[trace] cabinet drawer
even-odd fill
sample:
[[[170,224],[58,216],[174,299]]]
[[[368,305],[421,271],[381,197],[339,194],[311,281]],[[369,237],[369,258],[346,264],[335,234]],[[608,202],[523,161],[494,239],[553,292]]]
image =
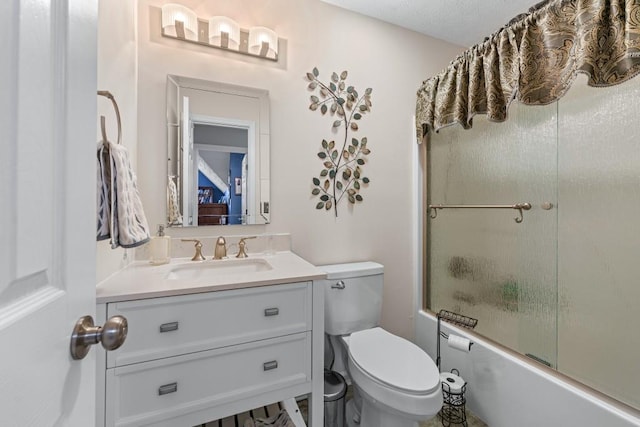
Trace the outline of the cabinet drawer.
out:
[[[236,400],[311,382],[311,333],[307,332],[267,340],[233,346],[122,367],[107,370],[107,426],[138,426],[156,423],[207,408],[229,403]]]
[[[295,283],[207,293],[107,304],[108,317],[121,314],[128,319],[129,329],[126,341],[120,349],[107,353],[107,367],[121,366],[194,352],[311,330],[311,283]]]

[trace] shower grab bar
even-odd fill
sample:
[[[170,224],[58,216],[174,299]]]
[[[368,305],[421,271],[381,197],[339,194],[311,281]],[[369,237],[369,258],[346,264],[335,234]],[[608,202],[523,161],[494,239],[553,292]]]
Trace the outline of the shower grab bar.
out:
[[[430,212],[430,218],[434,219],[437,217],[437,213],[438,209],[457,208],[487,209],[513,209],[518,210],[519,216],[514,218],[516,223],[521,223],[523,220],[523,210],[527,210],[527,211],[531,209],[531,204],[526,202],[522,203],[518,203],[511,205],[446,205],[440,204],[428,205]]]

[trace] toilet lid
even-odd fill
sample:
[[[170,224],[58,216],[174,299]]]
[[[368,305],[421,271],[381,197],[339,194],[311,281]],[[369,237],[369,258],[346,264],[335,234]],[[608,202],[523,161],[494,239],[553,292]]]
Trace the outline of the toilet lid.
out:
[[[373,328],[351,334],[349,342],[349,353],[353,362],[357,364],[365,373],[388,386],[407,392],[418,394],[430,393],[440,387],[440,379],[438,370],[434,362],[424,351],[414,344],[400,337],[394,335],[381,328]]]

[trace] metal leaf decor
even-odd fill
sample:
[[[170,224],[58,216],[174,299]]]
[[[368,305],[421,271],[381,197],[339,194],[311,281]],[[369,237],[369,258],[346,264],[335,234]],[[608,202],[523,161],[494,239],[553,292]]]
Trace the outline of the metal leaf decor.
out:
[[[317,155],[323,165],[318,177],[313,178],[312,195],[319,198],[315,209],[334,210],[335,216],[338,216],[338,204],[344,198],[354,205],[364,200],[360,192],[362,188],[368,186],[370,179],[363,174],[363,168],[370,153],[366,137],[359,138],[349,137],[349,132],[356,132],[360,129],[358,123],[364,115],[371,111],[371,88],[367,88],[361,96],[353,86],[347,86],[346,81],[349,72],[345,71],[339,73],[333,72],[329,82],[325,83],[319,80],[319,70],[315,67],[312,72],[306,73],[306,77],[309,82],[308,88],[311,92],[309,110],[314,111],[319,111],[323,116],[328,114],[333,117],[331,129],[336,132],[344,131],[344,137],[341,146],[337,147],[334,140],[322,140],[321,148]]]

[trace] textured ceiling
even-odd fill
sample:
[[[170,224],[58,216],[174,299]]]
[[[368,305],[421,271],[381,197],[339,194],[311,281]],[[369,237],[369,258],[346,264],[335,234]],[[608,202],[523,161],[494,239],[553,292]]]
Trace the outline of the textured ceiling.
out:
[[[469,47],[484,40],[484,38],[502,27],[518,14],[527,12],[529,8],[539,2],[539,0],[321,0],[327,3],[388,22],[443,40],[465,47]]]

